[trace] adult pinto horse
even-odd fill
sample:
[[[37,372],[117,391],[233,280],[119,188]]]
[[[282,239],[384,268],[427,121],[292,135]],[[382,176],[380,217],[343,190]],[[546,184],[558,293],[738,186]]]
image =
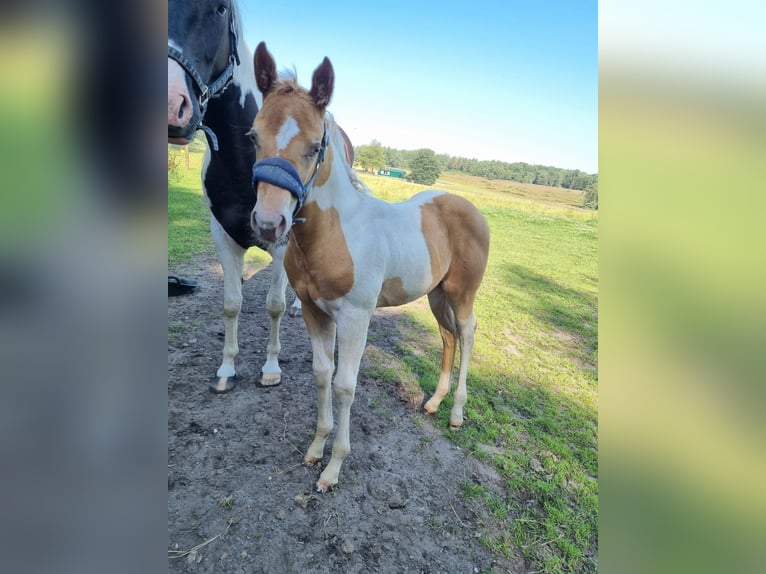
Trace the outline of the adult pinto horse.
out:
[[[441,374],[434,394],[423,408],[429,413],[435,413],[449,389],[457,342],[460,344],[460,368],[449,424],[456,429],[463,424],[463,408],[467,398],[466,377],[476,324],[473,305],[488,259],[489,227],[476,207],[463,198],[438,191],[425,191],[398,205],[356,192],[346,172],[350,168],[338,158],[344,144],[330,115],[325,112],[333,92],[334,70],[327,57],[314,72],[310,92],[290,80],[279,80],[274,60],[262,42],[255,51],[255,80],[264,97],[253,130],[258,162],[252,168],[257,197],[251,225],[262,234],[280,240],[291,229],[285,263],[289,279],[302,303],[302,314],[313,346],[313,375],[318,392],[317,432],[303,460],[317,464],[322,459],[325,443],[333,427],[331,380],[334,370],[334,349],[338,335],[338,369],[332,382],[332,391],[338,407],[338,428],[330,460],[316,484],[318,491],[325,492],[337,483],[343,459],[350,453],[349,421],[367,330],[375,307],[401,305],[427,294],[444,343]]]
[[[281,375],[278,359],[280,348],[279,330],[285,307],[286,276],[283,263],[287,239],[264,236],[250,226],[250,216],[255,200],[250,174],[256,154],[249,134],[262,97],[255,87],[252,54],[243,39],[240,15],[236,2],[225,0],[168,0],[168,142],[179,144],[188,143],[198,128],[207,132],[208,144],[202,171],[203,190],[211,211],[211,230],[224,276],[224,315],[225,335],[222,362],[210,387],[214,392],[225,392],[234,388],[236,376],[234,360],[238,353],[238,323],[242,301],[242,285],[245,251],[254,246],[269,252],[273,258],[271,283],[265,300],[271,323],[266,360],[262,368],[261,384],[269,387],[280,383]],[[353,149],[346,137],[346,152],[353,163]]]

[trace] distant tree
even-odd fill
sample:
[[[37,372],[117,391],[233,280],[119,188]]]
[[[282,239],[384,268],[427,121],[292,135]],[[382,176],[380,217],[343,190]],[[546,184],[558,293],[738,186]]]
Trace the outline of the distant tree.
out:
[[[373,139],[368,145],[355,148],[356,157],[355,166],[374,173],[381,167],[409,168],[411,172],[408,178],[412,181],[421,181],[430,186],[443,171],[453,170],[484,178],[508,180],[523,183],[533,183],[575,190],[585,190],[592,187],[590,194],[594,194],[595,198],[593,205],[597,207],[597,174],[588,174],[576,169],[566,169],[522,162],[508,163],[495,160],[491,161],[437,154],[430,150],[401,150],[385,147],[377,140]],[[424,171],[416,169],[416,164],[424,162],[423,152],[428,152],[427,166]]]
[[[385,165],[388,167],[399,168],[403,168],[405,164],[402,153],[398,150],[388,147],[384,147],[385,157]]]
[[[433,151],[429,149],[421,149],[416,151],[410,162],[410,173],[407,178],[414,182],[426,185],[433,185],[441,173],[441,169],[438,161]]]
[[[380,142],[376,140],[372,140],[369,145],[358,146],[355,150],[355,164],[357,164],[365,171],[375,172],[386,165],[386,159],[384,149]]]
[[[584,199],[583,207],[598,210],[598,182],[596,181],[591,183],[585,188]]]

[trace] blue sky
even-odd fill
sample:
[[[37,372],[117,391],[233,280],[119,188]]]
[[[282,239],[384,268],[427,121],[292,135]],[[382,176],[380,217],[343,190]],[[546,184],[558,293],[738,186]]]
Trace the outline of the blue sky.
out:
[[[313,2],[286,0],[271,2],[240,0],[246,39],[252,51],[262,39],[276,59],[278,68],[295,67],[300,83],[309,88],[312,73],[325,55],[332,61],[336,77],[334,94],[329,109],[357,146],[375,139],[387,146],[400,149],[431,148],[434,152],[484,160],[518,161],[598,172],[597,119],[597,1],[557,1],[499,2],[484,0],[458,3],[410,0],[376,3],[339,1]]]

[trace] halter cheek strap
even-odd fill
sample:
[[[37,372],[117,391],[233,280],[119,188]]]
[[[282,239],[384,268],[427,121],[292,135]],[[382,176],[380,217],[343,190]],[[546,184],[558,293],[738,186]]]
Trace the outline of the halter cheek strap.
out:
[[[253,169],[253,187],[257,193],[258,182],[263,181],[289,191],[296,198],[297,203],[293,213],[293,220],[296,221],[295,217],[304,205],[305,199],[313,185],[314,181],[323,162],[328,142],[328,136],[326,126],[323,136],[314,171],[308,181],[304,185],[298,172],[290,162],[280,157],[274,157],[266,158],[254,164]]]

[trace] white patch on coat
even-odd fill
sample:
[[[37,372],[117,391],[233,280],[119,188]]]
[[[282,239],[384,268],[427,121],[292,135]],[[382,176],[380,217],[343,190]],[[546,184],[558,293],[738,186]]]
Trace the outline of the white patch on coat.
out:
[[[301,132],[296,120],[292,116],[288,116],[276,136],[276,140],[278,151],[282,151],[287,147],[294,137]]]

